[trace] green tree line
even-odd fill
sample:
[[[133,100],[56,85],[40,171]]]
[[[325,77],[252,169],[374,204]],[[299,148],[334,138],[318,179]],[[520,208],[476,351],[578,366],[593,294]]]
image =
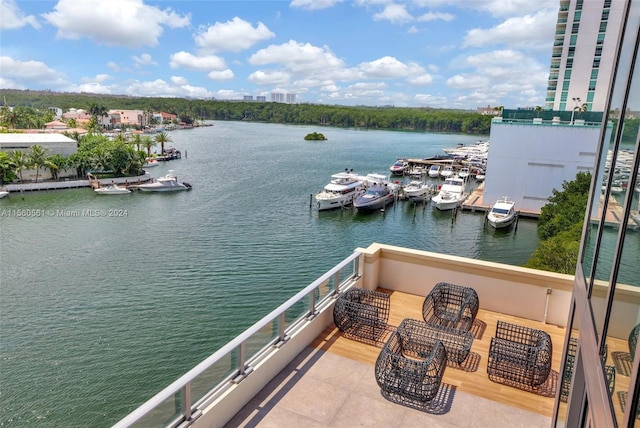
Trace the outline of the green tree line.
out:
[[[526,267],[568,274],[575,274],[580,243],[582,229],[591,181],[591,174],[587,172],[577,173],[576,180],[562,183],[562,191],[554,189],[548,203],[542,207],[537,228],[538,235],[541,240],[535,251],[525,265]]]
[[[137,109],[147,111],[162,111],[178,115],[184,121],[188,123],[191,119],[249,121],[276,123],[316,125],[418,131],[461,133],[485,135],[489,133],[491,116],[482,115],[472,111],[424,108],[369,107],[363,106],[352,107],[332,105],[308,104],[288,104],[269,102],[198,100],[178,98],[108,96],[104,95],[21,90],[1,90],[6,105],[17,106],[43,111],[51,107],[58,107],[65,111],[71,108],[80,108],[96,110],[96,106],[107,109]]]
[[[41,168],[49,170],[54,180],[58,179],[59,173],[63,171],[72,171],[72,177],[85,177],[88,172],[108,174],[113,177],[134,176],[142,173],[142,167],[152,147],[158,144],[162,145],[172,140],[165,134],[159,132],[154,140],[147,136],[135,135],[129,139],[123,135],[111,140],[100,134],[88,134],[78,138],[78,151],[70,156],[64,156],[60,154],[50,154],[46,148],[38,145],[30,147],[28,151],[15,150],[11,152],[0,152],[0,183],[10,183],[18,179],[23,182],[23,170],[35,170],[36,174],[35,180],[39,181]]]

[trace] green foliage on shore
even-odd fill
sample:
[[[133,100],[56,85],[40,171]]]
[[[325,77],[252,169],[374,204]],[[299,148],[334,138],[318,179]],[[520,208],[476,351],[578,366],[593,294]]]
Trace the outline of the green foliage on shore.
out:
[[[315,132],[308,134],[304,137],[305,140],[316,141],[323,141],[327,140],[327,139],[324,134]]]
[[[541,242],[525,265],[526,267],[574,275],[578,257],[581,234],[591,181],[591,174],[587,172],[577,173],[576,179],[569,182],[563,182],[562,191],[553,190],[553,194],[549,201],[541,210],[537,230]]]
[[[10,183],[17,179],[23,180],[22,170],[36,170],[36,182],[41,168],[48,169],[55,181],[61,171],[75,170],[76,177],[85,177],[88,172],[107,171],[114,177],[133,176],[140,174],[146,158],[145,152],[136,149],[125,140],[119,139],[109,140],[106,136],[89,134],[80,138],[77,152],[67,157],[59,154],[53,154],[49,155],[47,149],[39,145],[31,146],[29,151],[23,152],[17,149],[9,153],[0,151],[0,183]]]
[[[190,118],[217,120],[253,121],[257,122],[314,125],[379,129],[457,133],[488,135],[492,116],[481,115],[474,111],[425,108],[372,107],[362,106],[352,107],[333,105],[307,104],[288,104],[269,102],[202,100],[175,98],[112,96],[80,93],[60,93],[41,91],[2,90],[0,93],[9,105],[43,109],[50,107],[58,107],[65,111],[71,108],[83,108],[87,110],[93,106],[103,106],[108,109],[137,109],[147,111],[162,111],[178,115],[181,119]]]

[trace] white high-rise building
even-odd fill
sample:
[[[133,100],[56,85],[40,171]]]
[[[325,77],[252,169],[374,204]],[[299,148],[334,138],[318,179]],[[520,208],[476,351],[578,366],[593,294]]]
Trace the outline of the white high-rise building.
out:
[[[615,52],[623,20],[624,0],[560,0],[560,6],[556,28],[546,99],[546,109],[560,111],[573,110],[577,107],[586,106],[588,111],[604,111],[607,93],[610,84]]]

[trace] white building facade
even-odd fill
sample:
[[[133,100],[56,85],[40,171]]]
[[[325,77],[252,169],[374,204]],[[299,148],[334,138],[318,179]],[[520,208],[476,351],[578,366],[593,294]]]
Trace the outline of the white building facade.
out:
[[[620,34],[625,0],[561,0],[556,27],[546,99],[546,108],[559,111],[572,110],[586,105],[588,111],[604,111],[616,49]]]
[[[580,123],[550,121],[542,122],[524,119],[505,120],[501,118],[495,118],[492,123],[490,134],[490,145],[487,163],[487,172],[483,195],[484,205],[490,205],[505,195],[515,202],[518,210],[538,213],[552,195],[554,189],[562,190],[563,181],[574,181],[578,172],[592,172],[595,167],[597,149],[601,130],[601,124],[588,122]]]

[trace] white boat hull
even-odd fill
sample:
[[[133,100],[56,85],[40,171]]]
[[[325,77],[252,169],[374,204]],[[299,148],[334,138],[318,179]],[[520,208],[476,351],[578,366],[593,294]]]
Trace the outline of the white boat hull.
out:
[[[131,191],[127,189],[118,190],[102,189],[94,189],[95,193],[102,195],[114,195],[127,194],[131,193]]]
[[[488,224],[492,227],[496,229],[506,228],[513,224],[515,220],[515,216],[513,216],[506,218],[496,218],[492,216],[488,216],[487,221],[488,219]]]
[[[0,199],[1,199],[9,195],[9,192],[7,191],[0,191]]]
[[[492,207],[487,216],[487,221],[491,227],[498,229],[506,228],[513,224],[517,217],[517,213],[515,210],[515,205],[513,201],[509,201],[506,196],[502,199],[497,201]]]
[[[171,185],[153,185],[157,183],[153,183],[146,185],[139,185],[138,188],[140,191],[147,192],[166,192],[179,191],[188,190],[188,187],[181,184]]]
[[[444,211],[448,210],[452,210],[458,207],[463,203],[464,197],[462,196],[449,199],[443,199],[438,195],[432,198],[432,202],[438,210]]]
[[[354,192],[346,197],[330,197],[329,195],[325,196],[321,193],[321,194],[316,195],[316,203],[318,211],[326,210],[330,210],[344,207],[352,205],[354,199],[360,196],[363,192]]]

